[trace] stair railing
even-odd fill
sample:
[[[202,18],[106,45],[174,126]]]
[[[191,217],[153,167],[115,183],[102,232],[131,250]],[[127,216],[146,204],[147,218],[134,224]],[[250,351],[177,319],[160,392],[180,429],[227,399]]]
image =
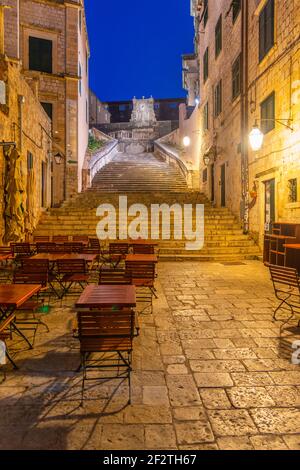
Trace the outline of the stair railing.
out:
[[[175,166],[179,169],[186,181],[188,186],[190,186],[190,173],[188,169],[184,163],[180,158],[180,157],[175,154],[175,152],[172,152],[170,148],[163,142],[160,142],[159,140],[154,143],[154,154],[156,150],[157,151],[167,164]]]
[[[90,186],[94,178],[97,173],[105,166],[112,161],[113,157],[118,153],[118,140],[112,140],[102,149],[93,155],[89,163],[89,180]]]

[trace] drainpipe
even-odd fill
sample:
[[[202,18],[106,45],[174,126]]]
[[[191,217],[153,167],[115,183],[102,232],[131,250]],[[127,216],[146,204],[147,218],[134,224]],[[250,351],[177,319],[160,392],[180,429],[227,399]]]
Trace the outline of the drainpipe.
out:
[[[248,49],[249,27],[248,21],[249,13],[248,0],[242,0],[242,12],[241,39],[242,84],[241,103],[241,166],[242,198],[242,208],[241,212],[243,224],[243,230],[245,234],[249,231],[249,164],[248,160],[249,156],[248,147],[249,118],[248,89],[249,82],[248,71],[248,63],[249,59],[248,54]]]

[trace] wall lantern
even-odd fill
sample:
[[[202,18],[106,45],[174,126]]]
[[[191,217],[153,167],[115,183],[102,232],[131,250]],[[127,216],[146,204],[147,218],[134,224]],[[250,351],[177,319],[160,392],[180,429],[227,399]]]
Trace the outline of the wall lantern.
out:
[[[264,135],[258,126],[257,121],[249,135],[249,139],[250,145],[253,151],[259,151],[262,147],[264,139]]]
[[[186,136],[183,138],[183,143],[184,147],[189,147],[191,143],[191,141],[190,137]]]
[[[255,123],[249,135],[249,142],[251,147],[253,151],[259,151],[262,147],[264,139],[264,135],[259,126],[257,121],[255,121]],[[262,119],[262,121],[270,121],[278,123],[282,125],[292,131],[294,130],[292,126],[290,124],[294,121],[291,119]]]
[[[203,161],[204,161],[205,166],[209,166],[211,159],[209,155],[204,155]]]
[[[64,159],[63,155],[59,152],[58,151],[55,155],[54,153],[54,158],[57,165],[63,164],[62,163]]]
[[[205,166],[208,166],[216,161],[217,153],[217,148],[214,144],[210,149],[206,151],[203,157],[203,161]]]

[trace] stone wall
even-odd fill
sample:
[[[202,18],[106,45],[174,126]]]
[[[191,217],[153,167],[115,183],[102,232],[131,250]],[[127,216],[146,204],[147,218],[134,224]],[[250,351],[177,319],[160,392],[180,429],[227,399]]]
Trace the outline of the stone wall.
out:
[[[110,113],[109,112],[105,103],[101,102],[95,94],[95,93],[90,90],[89,93],[89,119],[90,127],[92,127],[99,124],[105,123],[109,123],[111,119]]]
[[[214,185],[215,190],[213,201],[217,206],[221,206],[221,189],[220,184],[222,164],[226,167],[226,204],[236,215],[240,217],[241,191],[241,160],[240,147],[241,139],[240,116],[240,97],[233,101],[232,97],[231,74],[233,63],[240,53],[241,49],[241,14],[233,26],[231,14],[227,15],[233,0],[221,0],[217,2],[209,2],[209,19],[204,29],[203,20],[199,26],[201,34],[196,33],[200,40],[198,46],[200,69],[200,105],[196,106],[190,118],[186,120],[186,112],[183,106],[180,110],[180,129],[177,144],[182,146],[183,136],[190,136],[191,145],[186,150],[186,160],[194,167],[198,167],[200,180],[197,186],[211,199],[212,182],[210,169],[207,169],[203,162],[203,155],[214,146],[217,148]],[[221,78],[222,82],[223,105],[221,113],[216,119],[213,114],[214,98],[214,88]],[[215,58],[215,27],[221,14],[223,26],[223,46],[219,56]],[[203,61],[205,50],[209,47],[209,74],[207,80],[204,84],[203,71]],[[208,130],[204,129],[203,123],[204,119],[204,107],[208,102],[209,123]],[[207,172],[208,178],[203,178],[203,172]]]
[[[81,174],[87,146],[88,134],[88,118],[86,110],[88,109],[88,70],[87,61],[89,53],[83,0],[75,0],[69,2],[62,0],[57,1],[47,0],[10,0],[4,4],[9,4],[14,8],[5,11],[5,49],[8,56],[22,59],[23,72],[31,81],[32,87],[36,89],[40,101],[52,104],[53,114],[54,152],[58,152],[64,156],[64,164],[58,165],[53,161],[52,184],[53,189],[52,200],[52,205],[58,205],[66,198],[71,197],[81,190]],[[53,44],[52,74],[29,70],[29,36],[51,40]]]
[[[248,36],[245,49],[248,53],[248,67],[244,69],[245,89],[245,99],[248,109],[246,129],[242,132],[241,95],[233,100],[232,93],[232,65],[242,50],[242,10],[234,23],[232,18],[231,0],[221,0],[217,2],[209,2],[208,19],[205,27],[203,23],[203,3],[198,14],[202,20],[196,35],[199,40],[196,48],[199,52],[200,72],[200,104],[188,120],[181,111],[180,124],[176,145],[182,145],[182,139],[186,134],[191,138],[191,144],[187,151],[187,159],[193,162],[199,160],[200,178],[200,188],[217,206],[221,206],[221,166],[225,163],[226,183],[226,206],[243,221],[243,210],[242,173],[242,151],[248,158],[248,191],[244,194],[249,204],[249,230],[261,243],[264,230],[265,214],[265,181],[275,178],[276,192],[275,199],[275,219],[279,221],[300,222],[300,161],[299,157],[300,143],[300,73],[299,66],[300,14],[299,1],[289,0],[275,0],[275,45],[263,60],[259,63],[259,16],[267,0],[250,0],[241,4],[248,5]],[[265,137],[262,149],[258,152],[253,152],[248,143],[248,136],[255,122],[261,118],[260,103],[273,92],[275,92],[275,117],[285,121],[276,122],[275,129],[268,133]],[[214,88],[222,78],[222,112],[216,119],[214,116]],[[218,57],[215,56],[215,28],[221,13],[223,47]],[[213,149],[211,160],[215,158],[214,197],[212,197],[212,177],[211,164],[207,169],[203,161],[204,154]],[[298,192],[297,202],[289,202],[288,181],[297,178]],[[205,84],[203,75],[204,67],[204,52],[209,46],[209,75]],[[208,101],[208,131],[204,125],[204,107]],[[293,130],[287,129],[282,122],[291,126]]]
[[[21,74],[21,69],[19,64],[0,57],[0,80],[4,80],[6,87],[6,105],[0,105],[0,140],[7,142],[16,142],[18,150],[21,156],[21,164],[22,180],[25,187],[23,201],[25,212],[30,206],[35,217],[35,226],[29,226],[32,220],[25,216],[26,232],[27,236],[32,233],[38,221],[42,209],[42,162],[45,166],[44,207],[50,206],[51,182],[50,178],[51,128],[51,123],[32,90]],[[0,148],[0,229],[0,242],[2,242],[4,234],[4,197],[5,163],[3,149]],[[33,174],[34,182],[33,189],[29,190],[29,174],[27,160],[29,151],[33,157]],[[22,101],[19,97],[23,97]]]
[[[275,217],[277,221],[300,223],[300,76],[300,1],[284,0],[277,1],[275,3],[275,45],[260,64],[258,60],[258,41],[259,15],[263,2],[250,2],[249,47],[249,101],[250,105],[249,128],[253,126],[256,119],[260,119],[260,103],[273,92],[275,92],[275,118],[292,121],[281,121],[292,126],[292,131],[277,121],[274,129],[265,136],[261,151],[255,152],[249,151],[249,184],[251,189],[255,182],[257,189],[257,200],[249,215],[250,229],[262,244],[265,216],[265,182],[275,177]],[[289,203],[289,179],[297,179],[298,193],[297,202]]]

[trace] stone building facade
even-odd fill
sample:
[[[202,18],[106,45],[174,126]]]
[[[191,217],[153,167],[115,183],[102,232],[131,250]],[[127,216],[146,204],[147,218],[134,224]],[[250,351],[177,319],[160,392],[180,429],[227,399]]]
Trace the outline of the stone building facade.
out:
[[[110,123],[111,117],[110,113],[108,109],[108,105],[105,103],[101,102],[94,92],[91,90],[89,90],[89,118],[90,128],[91,128],[98,125],[106,123]]]
[[[51,205],[58,205],[65,199],[71,197],[81,190],[82,180],[82,169],[88,142],[89,115],[88,96],[88,62],[89,52],[83,0],[5,0],[5,4],[11,7],[5,14],[6,47],[5,52],[11,58],[22,63],[24,76],[32,82],[32,87],[37,89],[39,99],[52,121],[52,127],[54,139],[54,154],[61,156],[59,165],[53,158],[52,165],[51,186],[52,190]]]
[[[300,78],[300,36],[300,0],[217,0],[191,0],[192,13],[195,17],[195,51],[199,64],[199,106],[197,102],[191,117],[187,118],[185,111],[181,111],[180,128],[177,134],[177,145],[182,145],[183,136],[190,136],[190,144],[186,150],[186,158],[199,170],[200,188],[216,206],[227,206],[240,219],[245,231],[250,231],[261,243],[264,230],[274,221],[300,222]],[[254,152],[249,144],[249,134],[255,124],[265,133],[262,148]]]
[[[52,149],[51,126],[51,121],[42,107],[37,97],[22,75],[20,63],[13,61],[1,55],[0,60],[0,84],[4,92],[1,96],[0,103],[0,141],[14,144],[19,158],[20,179],[16,182],[11,179],[10,183],[19,185],[20,197],[17,209],[20,214],[18,240],[26,239],[34,230],[38,222],[39,217],[44,208],[49,207],[51,200],[51,153]],[[7,218],[3,215],[12,209],[6,203],[11,194],[8,185],[8,161],[11,157],[12,145],[0,147],[0,236],[0,243],[14,240],[13,236],[7,237],[8,228],[5,223]]]
[[[171,121],[178,122],[179,110],[180,105],[186,102],[186,98],[166,98],[164,99],[154,99],[154,109],[157,122],[158,121]],[[107,102],[108,108],[111,115],[111,123],[121,123],[130,122],[132,114],[133,108],[133,100],[127,100],[124,101]]]

